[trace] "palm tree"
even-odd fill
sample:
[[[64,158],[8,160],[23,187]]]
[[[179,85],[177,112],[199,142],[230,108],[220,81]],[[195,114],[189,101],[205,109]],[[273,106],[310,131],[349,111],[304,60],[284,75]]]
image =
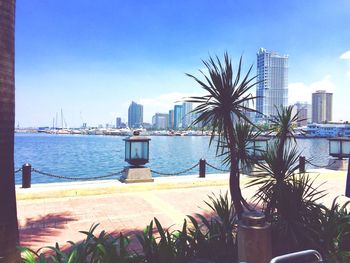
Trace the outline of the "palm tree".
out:
[[[240,59],[237,72],[234,78],[231,60],[226,52],[224,55],[224,63],[222,64],[219,58],[214,59],[210,56],[208,61],[202,61],[208,71],[209,76],[200,71],[205,79],[204,82],[192,75],[186,74],[195,80],[208,94],[201,97],[196,96],[186,99],[186,101],[198,104],[193,111],[198,117],[194,120],[193,125],[200,123],[208,124],[211,128],[211,132],[210,144],[217,138],[216,151],[217,156],[222,155],[228,149],[230,169],[230,178],[229,185],[232,202],[239,217],[248,205],[242,196],[240,185],[240,177],[238,159],[238,152],[235,131],[235,123],[243,120],[251,124],[249,119],[246,115],[247,112],[254,112],[256,111],[248,106],[256,98],[248,92],[255,84],[255,77],[250,77],[252,66],[249,69],[246,75],[241,80],[241,72],[242,58]]]
[[[0,0],[0,254],[1,262],[18,262],[18,256],[16,246],[18,243],[18,230],[16,204],[14,174],[14,125],[15,111],[14,66],[14,36],[15,14],[15,0]]]
[[[267,217],[273,224],[273,246],[277,254],[287,253],[308,248],[312,242],[315,232],[311,226],[317,225],[318,216],[320,215],[320,209],[317,203],[324,195],[324,191],[320,190],[315,185],[315,179],[311,178],[308,174],[298,173],[300,152],[297,147],[294,132],[294,124],[298,119],[298,113],[292,114],[293,106],[278,109],[276,117],[273,120],[273,126],[271,130],[276,132],[276,140],[270,144],[267,150],[262,156],[264,162],[257,163],[258,168],[248,186],[257,186],[258,189],[255,195],[255,201],[261,204],[264,212]]]

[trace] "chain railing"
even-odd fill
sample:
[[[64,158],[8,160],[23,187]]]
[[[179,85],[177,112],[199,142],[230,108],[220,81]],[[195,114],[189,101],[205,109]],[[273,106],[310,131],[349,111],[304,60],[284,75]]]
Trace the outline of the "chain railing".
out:
[[[156,171],[152,169],[151,168],[151,172],[158,175],[169,176],[174,176],[186,173],[192,170],[198,166],[199,164],[200,163],[196,163],[196,164],[189,168],[181,171],[180,172],[172,173],[167,173]]]
[[[17,168],[19,169],[15,169],[14,172],[15,174],[22,171],[22,168]]]
[[[218,171],[226,173],[231,171],[229,170],[227,170],[219,168],[216,167],[207,162],[206,161],[206,165],[207,165],[213,169]]]
[[[57,178],[61,179],[72,180],[83,180],[81,181],[90,180],[94,180],[107,178],[112,177],[119,175],[121,175],[124,171],[124,169],[118,172],[112,173],[106,175],[89,177],[73,177],[69,176],[57,175],[51,173],[43,172],[34,168],[32,168],[31,171],[45,176]]]
[[[31,182],[31,172],[33,172],[41,175],[59,179],[71,180],[78,181],[82,181],[95,180],[109,178],[124,174],[125,169],[120,170],[120,171],[100,176],[82,177],[59,175],[47,172],[42,171],[34,168],[32,168],[30,164],[24,164],[22,167],[14,170],[14,173],[22,172],[22,188],[30,188]],[[225,169],[219,168],[209,163],[205,160],[201,159],[199,162],[188,168],[177,172],[170,173],[157,171],[153,169],[149,170],[154,174],[162,176],[175,176],[188,173],[194,169],[199,166],[199,177],[205,177],[206,171],[205,167],[207,166],[219,172],[226,173],[230,172],[230,169]],[[318,165],[313,163],[309,160],[306,160],[305,157],[299,157],[299,170],[305,173],[305,162],[315,167],[320,168],[327,168],[332,166],[336,161],[335,159],[334,162],[327,165]],[[244,168],[239,169],[244,171]]]
[[[309,164],[314,167],[322,169],[324,168],[328,168],[335,164],[336,162],[336,160],[335,160],[332,162],[326,165],[318,165],[313,163],[309,160],[305,159],[305,162]]]

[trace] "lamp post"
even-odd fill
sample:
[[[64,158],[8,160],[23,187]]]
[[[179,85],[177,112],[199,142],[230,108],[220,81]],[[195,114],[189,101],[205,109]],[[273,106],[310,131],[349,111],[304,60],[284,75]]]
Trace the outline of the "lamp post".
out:
[[[349,158],[350,156],[350,138],[346,137],[335,137],[337,138],[332,138],[328,139],[329,141],[329,155],[334,158],[329,159],[329,167],[330,169],[339,170],[347,170],[347,160],[343,158]]]
[[[123,139],[125,142],[125,161],[130,164],[125,169],[124,174],[121,179],[124,183],[145,182],[152,182],[155,180],[151,176],[150,168],[143,166],[149,162],[149,144],[150,138],[143,136],[139,136],[139,132],[135,131],[132,136]]]
[[[253,139],[248,141],[247,147],[248,149],[248,154],[257,160],[262,160],[262,154],[267,151],[268,144],[269,138],[262,136],[258,136]]]
[[[262,159],[262,154],[267,151],[268,144],[269,138],[264,136],[258,136],[256,137],[248,140],[246,146],[247,155],[255,161],[261,161]],[[244,174],[248,175],[256,168],[254,165],[246,167],[246,166],[241,165],[241,169],[243,173]]]

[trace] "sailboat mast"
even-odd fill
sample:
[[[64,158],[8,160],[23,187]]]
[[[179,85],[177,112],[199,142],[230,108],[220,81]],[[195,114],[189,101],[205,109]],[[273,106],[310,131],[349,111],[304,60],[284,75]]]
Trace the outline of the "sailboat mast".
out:
[[[63,131],[63,111],[61,107],[61,128]]]

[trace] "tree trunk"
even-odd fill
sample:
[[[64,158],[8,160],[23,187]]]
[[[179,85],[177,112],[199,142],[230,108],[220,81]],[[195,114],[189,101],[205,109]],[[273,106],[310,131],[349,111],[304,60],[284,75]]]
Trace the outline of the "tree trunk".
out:
[[[18,245],[18,229],[16,204],[14,173],[14,136],[15,114],[15,90],[14,75],[15,71],[14,66],[14,50],[15,0],[0,0],[0,254],[1,262],[19,262],[19,254],[15,246]]]
[[[242,204],[244,200],[241,191],[240,186],[239,169],[238,164],[237,153],[234,141],[233,132],[233,124],[231,119],[231,115],[229,114],[226,119],[227,135],[228,144],[230,151],[230,174],[229,183],[231,198],[236,212],[238,216],[238,218],[240,218],[244,210],[244,208]]]

